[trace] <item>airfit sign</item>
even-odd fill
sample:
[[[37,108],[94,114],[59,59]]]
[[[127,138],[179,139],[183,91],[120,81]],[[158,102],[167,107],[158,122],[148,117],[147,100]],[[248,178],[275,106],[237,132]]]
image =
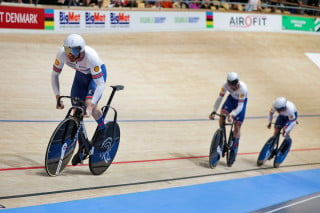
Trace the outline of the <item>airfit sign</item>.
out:
[[[0,9],[0,28],[9,28],[30,29],[44,29],[44,10],[42,9],[33,8],[15,7],[11,7],[1,6]]]
[[[282,19],[280,15],[274,15],[252,14],[248,14],[226,13],[220,13],[216,12],[215,14],[214,12],[214,18],[215,22],[214,29],[219,30],[223,30],[252,31],[270,31],[274,32],[277,31],[281,31],[282,25]]]

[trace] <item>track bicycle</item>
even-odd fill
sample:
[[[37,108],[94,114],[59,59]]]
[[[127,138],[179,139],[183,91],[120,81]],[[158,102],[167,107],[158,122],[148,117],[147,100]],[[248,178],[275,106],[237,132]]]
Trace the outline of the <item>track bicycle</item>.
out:
[[[286,137],[284,138],[282,143],[279,148],[280,135],[282,135],[281,131],[280,130],[276,136],[271,136],[264,145],[261,150],[258,157],[257,162],[257,166],[260,166],[264,164],[267,160],[272,160],[270,159],[274,158],[273,164],[274,168],[278,168],[280,165],[285,159],[290,150],[292,141],[290,137]],[[279,129],[283,128],[280,126],[275,127]]]
[[[110,105],[116,91],[125,89],[123,85],[117,85],[112,87],[112,91],[106,105],[102,107],[103,118],[105,118],[110,108],[112,109],[114,113],[113,120],[105,123],[105,129],[103,132],[105,140],[101,141],[94,141],[97,136],[98,128],[96,130],[91,141],[88,139],[83,119],[86,112],[85,102],[77,97],[64,96],[60,96],[57,102],[59,104],[61,99],[66,98],[70,99],[73,104],[69,109],[65,118],[58,124],[51,137],[48,144],[45,157],[45,167],[46,171],[49,176],[56,176],[62,173],[62,172],[68,164],[73,154],[78,141],[81,152],[79,154],[82,161],[86,159],[89,155],[89,166],[90,170],[93,175],[99,175],[105,172],[111,164],[117,152],[120,140],[120,129],[117,120],[117,110],[110,106]]]
[[[234,119],[232,122],[227,122],[225,121],[226,117],[225,115],[220,115],[222,114],[215,113],[215,115],[222,117],[224,121],[222,127],[216,130],[213,136],[211,143],[209,155],[209,164],[211,168],[215,168],[219,162],[221,155],[223,158],[226,154],[226,158],[227,166],[231,167],[234,162],[233,158],[231,156],[232,152],[231,154],[233,143]],[[226,130],[226,126],[230,126],[230,129],[229,136],[227,139]]]

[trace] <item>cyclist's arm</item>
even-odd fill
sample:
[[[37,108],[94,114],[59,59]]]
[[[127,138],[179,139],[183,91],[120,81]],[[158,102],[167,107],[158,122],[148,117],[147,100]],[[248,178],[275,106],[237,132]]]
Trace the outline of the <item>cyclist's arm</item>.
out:
[[[63,47],[61,47],[58,52],[56,56],[55,62],[54,62],[51,75],[51,85],[55,95],[60,95],[60,91],[59,76],[63,68],[65,60],[65,55]]]
[[[224,96],[226,91],[225,84],[224,84],[220,91],[219,95],[215,102],[213,109],[214,113],[215,112],[218,110]]]
[[[273,108],[271,108],[269,113],[268,118],[269,123],[271,123],[273,119],[273,116],[275,112],[275,109]]]
[[[294,113],[293,114],[288,116],[289,120],[289,123],[285,131],[285,134],[288,135],[293,128],[294,128],[297,122],[296,121],[296,117]]]

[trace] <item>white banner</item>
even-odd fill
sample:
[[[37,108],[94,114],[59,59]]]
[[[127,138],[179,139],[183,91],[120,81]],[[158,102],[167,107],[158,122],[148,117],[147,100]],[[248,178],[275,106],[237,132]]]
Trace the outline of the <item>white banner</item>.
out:
[[[282,20],[281,15],[273,15],[259,14],[237,13],[224,13],[214,12],[214,30],[224,30],[231,31],[229,30],[242,31],[261,31],[280,32],[282,27]]]
[[[131,32],[158,31],[198,31],[206,28],[206,17],[205,12],[160,12],[128,11],[96,11],[88,10],[90,11],[68,10],[56,10],[54,15],[55,31],[72,32]]]

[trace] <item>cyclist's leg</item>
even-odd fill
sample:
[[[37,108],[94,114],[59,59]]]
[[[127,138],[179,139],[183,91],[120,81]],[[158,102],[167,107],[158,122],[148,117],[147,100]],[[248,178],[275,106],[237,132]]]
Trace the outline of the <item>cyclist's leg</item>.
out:
[[[231,95],[229,95],[226,100],[222,106],[221,111],[220,109],[220,114],[224,116],[225,117],[220,116],[219,123],[221,129],[224,126],[226,117],[231,111],[234,104],[233,103],[233,99]],[[222,153],[223,158],[228,149],[225,144],[225,146],[221,147],[223,148]]]
[[[234,128],[233,137],[233,141],[231,149],[231,153],[230,158],[231,158],[231,162],[236,160],[236,158],[238,150],[241,133],[241,128],[242,124],[244,121],[246,112],[247,100],[248,99],[245,99],[242,110],[235,118]],[[238,102],[237,101],[235,105],[234,103],[234,108],[236,108],[238,104]]]
[[[85,140],[84,137],[80,131],[78,138],[79,146],[79,148],[77,152],[74,156],[72,160],[72,165],[74,166],[78,164],[83,162],[84,158],[85,160],[89,154],[87,152],[85,148],[84,141]]]
[[[279,115],[278,116],[274,125],[274,136],[277,136],[281,130],[281,129],[285,127],[285,126],[288,122],[289,120],[287,116]]]
[[[101,110],[98,106],[99,101],[101,97],[100,96],[95,106],[92,110],[92,115],[93,117],[96,121],[98,125],[98,129],[101,130],[102,130],[105,128],[103,114]],[[87,93],[86,100],[87,105],[90,104],[94,93],[95,93],[97,86],[94,80],[92,79],[90,82]],[[104,83],[106,82],[106,78],[107,74],[105,64],[101,65],[102,74],[103,75],[98,78],[103,78]],[[94,78],[93,76],[92,78]]]
[[[74,80],[72,85],[71,94],[72,97],[77,97],[81,99],[81,100],[85,100],[88,91],[87,90],[91,80],[91,75],[88,74],[86,75],[76,70]],[[80,163],[84,159],[82,155],[82,154],[84,150],[84,145],[82,139],[82,138],[80,135],[82,133],[80,133],[78,139],[78,141],[79,147],[77,152],[74,156],[72,160],[72,165],[76,165]],[[72,105],[75,105],[75,103],[72,103]]]

